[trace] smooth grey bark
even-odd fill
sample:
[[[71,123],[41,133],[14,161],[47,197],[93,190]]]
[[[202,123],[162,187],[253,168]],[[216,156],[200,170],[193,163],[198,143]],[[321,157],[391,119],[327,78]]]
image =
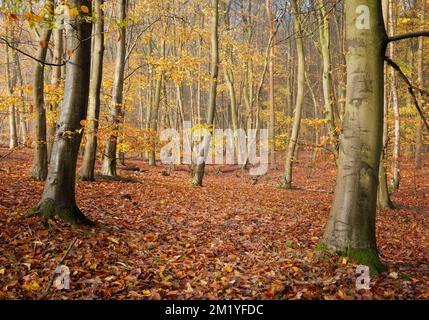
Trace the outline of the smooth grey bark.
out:
[[[159,110],[161,102],[162,87],[164,80],[164,71],[160,71],[157,77],[155,84],[155,91],[153,104],[151,107],[149,117],[149,127],[151,131],[153,142],[151,148],[149,152],[149,166],[156,166],[156,140],[155,136],[157,131],[158,124]],[[166,51],[166,42],[163,38],[161,45],[161,57],[165,57]],[[166,31],[166,27],[164,27],[164,35]]]
[[[400,176],[399,160],[400,154],[400,120],[398,94],[397,88],[396,71],[391,67],[391,82],[392,104],[394,116],[394,137],[393,146],[392,169],[392,185],[394,190],[399,190]],[[389,30],[391,36],[395,34],[396,30],[396,23],[394,14],[393,9],[393,4],[392,0],[389,0]],[[389,44],[390,48],[390,58],[393,59],[395,58],[395,42],[392,42]]]
[[[288,189],[292,188],[292,169],[299,133],[301,121],[302,111],[304,100],[305,74],[305,55],[304,44],[302,36],[302,28],[299,13],[299,9],[297,0],[292,0],[291,2],[292,10],[294,14],[294,30],[297,35],[296,42],[298,60],[297,81],[297,94],[294,112],[294,118],[290,137],[287,150],[285,165],[285,172],[284,181],[282,187]]]
[[[52,63],[59,65],[63,62],[64,56],[63,58],[64,53],[63,36],[63,30],[57,28],[52,31],[53,43],[54,43],[53,54],[53,58]],[[47,131],[47,135],[48,145],[47,143],[48,161],[49,161],[52,150],[53,143],[55,134],[55,129],[56,123],[52,123],[48,125]],[[54,86],[59,87],[61,83],[62,79],[62,73],[61,71],[62,67],[53,66],[52,69],[52,73],[51,84]],[[51,112],[55,111],[58,107],[58,103],[54,103],[49,106]]]
[[[216,108],[217,86],[219,67],[218,26],[219,28],[219,0],[212,0],[212,14],[211,37],[211,53],[210,92],[209,99],[207,120],[208,130],[212,132],[213,127],[214,123],[214,117]],[[196,186],[202,186],[205,169],[205,156],[206,156],[204,151],[208,145],[211,141],[210,137],[207,134],[204,138],[203,147],[200,152],[200,156],[203,156],[204,158],[201,162],[197,164],[195,174],[193,179],[192,184]]]
[[[227,87],[230,100],[230,108],[231,120],[232,128],[234,131],[238,129],[237,99],[236,94],[235,86],[234,75],[232,68],[234,64],[233,59],[233,49],[231,45],[228,45],[225,51],[226,56],[225,59],[229,65],[224,67],[224,75]],[[230,16],[229,18],[230,7],[232,2],[231,1],[228,3],[228,7],[226,7],[226,2],[224,5],[224,12],[225,28],[231,35],[230,26]],[[237,145],[237,141],[235,144]]]
[[[30,145],[29,141],[28,130],[28,119],[24,116],[25,112],[24,110],[15,110],[16,112],[16,126],[19,126],[18,141],[20,141],[21,145],[26,146]],[[24,92],[23,88],[24,82],[22,74],[20,58],[18,52],[15,50],[13,50],[12,58],[14,63],[15,68],[14,68],[16,80],[19,87],[19,92],[20,100],[24,102]],[[21,109],[25,109],[25,107],[21,105]]]
[[[329,136],[333,145],[333,149],[336,159],[338,158],[338,132],[337,128],[339,123],[339,116],[334,92],[332,76],[332,68],[330,32],[330,25],[329,23],[330,19],[326,10],[324,0],[318,0],[317,4],[319,8],[318,17],[320,26],[319,29],[319,36],[322,56],[323,64],[323,78],[322,82],[323,86],[323,93],[325,105],[326,116],[328,123]]]
[[[422,154],[422,144],[423,120],[418,118],[417,122],[416,134],[415,151],[414,162],[415,168],[419,169],[423,167]],[[425,84],[423,70],[424,70],[423,66],[424,62],[424,37],[419,37],[418,48],[418,79],[417,81],[420,88],[424,88]],[[427,2],[423,1],[421,10],[420,15],[420,19],[421,31],[425,30],[424,29],[425,24],[426,4]],[[418,95],[419,100],[422,101],[422,93],[420,91]]]
[[[16,80],[15,71],[17,70],[11,70],[16,68],[14,61],[11,61],[10,56],[10,51],[8,46],[6,44],[6,50],[5,54],[6,58],[6,70],[7,90],[9,95],[13,95],[16,84]],[[9,149],[15,149],[18,145],[17,127],[16,120],[16,109],[14,104],[9,105]],[[14,65],[12,69],[12,64]],[[6,31],[9,32],[9,30]]]
[[[274,95],[274,72],[273,68],[274,52],[274,43],[271,43],[269,50],[268,75],[269,83],[269,112],[270,116],[269,125],[269,133],[271,164],[271,168],[276,169],[276,155],[275,151],[276,147],[275,126],[276,118],[275,114]],[[268,24],[268,28],[271,36],[273,33],[277,33],[277,30],[274,29],[273,18],[271,12],[271,0],[266,0],[265,2],[266,12]]]
[[[393,209],[394,207],[390,197],[388,186],[386,170],[384,164],[387,159],[387,156],[385,150],[387,146],[388,134],[388,112],[389,104],[388,95],[387,88],[388,90],[387,81],[387,69],[385,65],[384,70],[384,111],[383,134],[383,144],[379,168],[379,179],[378,194],[377,199],[378,207],[388,209]],[[384,24],[387,31],[389,26],[388,20],[389,18],[389,0],[383,0],[382,3],[383,16]]]
[[[71,7],[79,8],[79,15],[69,15],[65,12],[66,38],[66,48],[74,51],[66,65],[65,93],[59,120],[57,125],[48,174],[45,184],[42,198],[37,207],[32,210],[33,213],[45,217],[52,217],[56,216],[72,224],[93,224],[77,207],[75,195],[75,183],[77,158],[82,136],[83,127],[80,122],[86,118],[88,102],[91,59],[91,37],[92,25],[89,19],[84,19],[91,16],[91,0],[69,0]],[[89,7],[89,12],[84,14],[81,10],[82,6]]]
[[[95,0],[93,3],[93,10],[96,21],[93,27],[93,45],[92,56],[91,75],[89,93],[89,102],[85,135],[86,140],[85,149],[80,175],[81,180],[86,181],[95,181],[95,166],[97,146],[97,133],[99,125],[99,118],[101,101],[100,97],[101,91],[103,72],[104,42],[104,14],[102,6],[103,6],[104,0]]]
[[[121,0],[117,2],[117,18],[121,25],[118,32],[118,36],[116,46],[116,57],[114,79],[112,91],[112,97],[110,109],[110,122],[112,125],[112,132],[106,141],[106,145],[101,168],[101,174],[107,176],[117,176],[116,167],[116,156],[118,136],[119,125],[122,121],[123,117],[123,112],[122,108],[123,100],[124,75],[125,71],[126,45],[126,27],[124,23],[126,18],[127,0]]]
[[[44,98],[44,77],[45,65],[36,61],[35,63],[33,81],[33,104],[36,116],[34,151],[31,175],[31,177],[37,180],[45,180],[48,173],[48,162],[47,139],[47,133],[46,114]],[[46,29],[40,31],[40,41],[41,45],[39,45],[36,56],[39,61],[45,62],[48,50],[48,44],[51,37],[52,31],[51,29]],[[52,1],[50,5],[54,5]]]
[[[329,219],[327,223],[321,246],[348,256],[360,263],[369,266],[372,273],[377,273],[384,269],[379,259],[376,242],[375,225],[379,168],[382,143],[383,116],[384,56],[386,48],[387,36],[383,21],[381,0],[346,0],[345,5],[347,59],[347,84],[346,107],[340,145],[339,161],[334,199]]]

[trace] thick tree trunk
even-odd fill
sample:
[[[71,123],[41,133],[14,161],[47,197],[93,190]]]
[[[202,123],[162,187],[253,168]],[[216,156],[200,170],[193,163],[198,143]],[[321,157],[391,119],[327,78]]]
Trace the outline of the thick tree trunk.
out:
[[[112,103],[110,107],[110,121],[112,125],[112,132],[106,142],[106,146],[101,169],[101,174],[107,176],[116,176],[116,156],[118,136],[119,125],[122,121],[123,116],[123,112],[122,108],[123,100],[124,75],[125,69],[126,47],[126,26],[123,24],[126,18],[127,0],[121,0],[117,2],[117,18],[121,24],[118,34],[116,50],[116,61],[112,94]]]
[[[217,86],[219,67],[218,29],[219,21],[219,11],[218,4],[219,0],[212,0],[212,15],[211,38],[211,70],[210,77],[211,75],[210,86],[210,92],[208,109],[207,124],[209,126],[209,130],[213,130],[214,121],[214,117],[216,108]],[[205,168],[205,151],[206,147],[211,141],[210,137],[206,135],[203,143],[205,147],[201,148],[200,156],[203,156],[203,160],[197,164],[195,174],[192,183],[196,186],[202,186]]]
[[[68,50],[73,50],[73,54],[67,64],[65,88],[65,94],[57,127],[48,175],[45,184],[42,198],[38,206],[32,212],[45,217],[57,216],[70,223],[77,224],[91,224],[90,220],[79,210],[76,204],[75,192],[76,163],[82,135],[82,129],[81,121],[85,119],[87,110],[89,89],[91,53],[91,34],[92,28],[90,19],[85,19],[85,16],[91,16],[91,9],[86,14],[81,11],[82,5],[91,8],[90,0],[74,0],[70,2],[72,8],[78,8],[79,15],[70,15],[65,12],[66,36],[66,45]]]
[[[379,260],[376,243],[375,224],[379,167],[382,142],[383,114],[383,60],[385,52],[386,36],[383,20],[381,0],[346,0],[345,5],[347,55],[347,86],[346,109],[340,146],[339,162],[334,200],[322,242],[322,246],[349,256],[359,263],[369,266],[373,274],[381,271],[383,267]]]
[[[44,75],[45,65],[35,61],[33,84],[33,104],[36,115],[35,140],[34,152],[31,176],[37,180],[45,180],[48,172],[47,132],[46,115],[44,101]],[[49,41],[51,37],[52,29],[41,30],[40,42],[41,44],[38,49],[36,56],[39,61],[45,62],[47,54]]]
[[[53,56],[53,63],[58,65],[63,62],[64,49],[63,42],[63,29],[53,29],[52,33],[54,45]],[[55,135],[55,129],[56,123],[55,122],[48,124],[47,133],[48,145],[47,143],[48,160],[49,162],[52,149],[53,143]],[[61,83],[61,67],[52,67],[52,75],[51,84],[57,87],[59,87]],[[50,111],[53,112],[58,108],[58,103],[50,104]]]
[[[100,103],[101,105],[100,99],[102,82],[103,70],[104,44],[104,17],[103,8],[102,8],[104,0],[95,0],[93,3],[94,13],[96,20],[93,30],[93,46],[92,61],[89,94],[89,102],[87,120],[87,125],[85,133],[86,140],[85,149],[80,175],[81,180],[86,181],[95,181],[95,166],[97,146],[97,133],[99,125]]]
[[[298,59],[297,84],[297,94],[292,130],[289,141],[288,146],[285,164],[284,188],[288,189],[292,188],[292,168],[294,160],[295,151],[299,134],[304,98],[305,76],[305,56],[304,45],[302,35],[302,28],[299,16],[299,9],[297,0],[292,0],[291,3],[294,15],[294,29],[297,34],[296,42]]]

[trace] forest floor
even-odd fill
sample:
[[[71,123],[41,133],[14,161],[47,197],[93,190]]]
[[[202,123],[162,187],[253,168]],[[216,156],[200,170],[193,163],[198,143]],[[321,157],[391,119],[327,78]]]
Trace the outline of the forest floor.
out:
[[[322,235],[332,201],[336,167],[329,161],[320,161],[311,167],[307,160],[297,163],[294,172],[296,190],[283,190],[276,187],[282,176],[281,170],[274,170],[256,183],[247,173],[236,170],[222,173],[217,167],[210,167],[202,188],[190,186],[190,174],[184,170],[168,172],[168,167],[159,166],[151,168],[144,161],[128,161],[142,169],[138,171],[119,170],[120,176],[130,179],[122,181],[99,180],[95,182],[77,182],[77,204],[87,216],[98,224],[96,228],[76,228],[57,221],[43,221],[36,217],[26,217],[26,211],[38,203],[44,184],[29,178],[32,157],[30,149],[11,152],[0,148],[0,299],[38,299],[49,285],[56,268],[74,239],[78,239],[62,263],[70,269],[70,290],[57,290],[54,286],[49,289],[48,299],[429,299],[429,172],[427,168],[414,172],[411,163],[404,160],[402,167],[402,182],[400,191],[394,193],[392,198],[398,210],[379,210],[377,220],[377,236],[381,259],[389,267],[389,271],[371,279],[371,290],[357,291],[355,287],[355,265],[346,259],[335,256],[320,256],[314,250]]]

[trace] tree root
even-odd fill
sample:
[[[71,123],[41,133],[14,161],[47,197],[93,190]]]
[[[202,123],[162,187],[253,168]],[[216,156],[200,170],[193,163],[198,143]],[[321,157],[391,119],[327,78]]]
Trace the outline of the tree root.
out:
[[[380,261],[378,253],[375,248],[349,248],[347,251],[341,250],[325,242],[320,241],[316,248],[316,252],[321,254],[328,253],[335,253],[340,256],[350,257],[349,258],[356,263],[367,266],[369,267],[371,275],[377,275],[387,270],[386,266]]]
[[[57,217],[64,221],[73,225],[95,226],[95,223],[86,217],[79,208],[75,204],[67,205],[62,205],[56,204],[53,199],[48,198],[43,200],[34,208],[29,210],[29,215],[38,216],[48,219],[53,219],[51,218]]]

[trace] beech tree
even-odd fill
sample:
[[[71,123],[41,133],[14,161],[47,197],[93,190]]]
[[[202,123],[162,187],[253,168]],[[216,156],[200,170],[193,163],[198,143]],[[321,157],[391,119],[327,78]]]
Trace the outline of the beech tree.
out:
[[[57,216],[65,221],[75,224],[93,224],[81,211],[76,204],[75,191],[76,163],[83,130],[82,121],[86,119],[89,91],[91,56],[91,41],[92,23],[91,18],[91,0],[71,0],[65,12],[66,48],[70,56],[66,66],[65,94],[61,109],[60,119],[57,125],[49,169],[42,197],[39,204],[31,212],[44,217]]]
[[[86,130],[85,133],[86,140],[84,156],[80,173],[80,178],[85,181],[94,181],[95,179],[94,175],[97,147],[97,133],[99,125],[99,119],[101,100],[101,91],[103,71],[104,43],[104,23],[103,0],[95,0],[93,3],[93,10],[96,21],[93,27],[93,42],[92,57],[91,74],[89,94],[89,101]]]
[[[376,217],[377,192],[380,158],[383,136],[384,84],[384,62],[387,43],[405,39],[427,35],[424,31],[388,37],[384,26],[382,6],[381,0],[350,0],[345,2],[345,9],[347,64],[347,86],[346,107],[340,145],[339,161],[334,199],[330,215],[320,247],[327,248],[351,257],[358,262],[369,266],[372,273],[376,274],[385,269],[378,256],[375,227]]]
[[[48,48],[48,44],[51,38],[52,30],[50,27],[45,27],[40,32],[40,44],[36,56],[37,61],[35,61],[33,87],[33,104],[36,111],[36,130],[33,162],[31,174],[32,177],[37,180],[45,180],[48,172],[48,159],[46,113],[44,98],[44,83],[45,65]],[[51,16],[53,16],[54,10],[54,1],[50,1],[48,5]]]
[[[294,29],[296,33],[296,43],[298,60],[297,75],[297,94],[292,127],[288,144],[285,165],[285,171],[283,187],[288,189],[292,188],[292,176],[293,164],[295,156],[301,123],[302,111],[304,100],[305,74],[305,52],[302,29],[299,4],[297,0],[292,0],[291,2],[292,10],[294,14]]]
[[[219,67],[218,29],[219,23],[219,0],[212,0],[212,13],[211,36],[211,61],[210,84],[210,94],[209,98],[207,120],[208,129],[212,134],[213,132],[214,117],[216,108],[217,86]],[[208,154],[204,151],[208,149],[208,145],[211,141],[210,137],[206,134],[200,150],[200,163],[197,164],[194,177],[192,183],[196,186],[202,186],[205,168],[205,164],[207,155]]]
[[[117,4],[117,15],[119,31],[118,33],[116,51],[116,61],[114,77],[114,82],[112,92],[112,99],[110,107],[110,121],[113,129],[111,135],[107,138],[105,151],[103,155],[103,159],[101,171],[102,174],[108,176],[116,176],[116,157],[118,133],[119,128],[118,124],[122,122],[123,114],[122,106],[123,102],[123,94],[126,50],[126,22],[127,0],[120,0]]]

